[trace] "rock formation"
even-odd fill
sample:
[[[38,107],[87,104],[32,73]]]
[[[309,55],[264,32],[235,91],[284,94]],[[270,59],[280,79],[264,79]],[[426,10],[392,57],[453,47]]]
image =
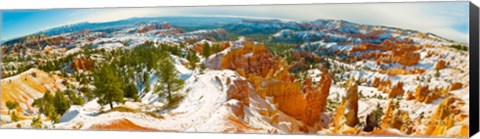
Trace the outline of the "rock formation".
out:
[[[372,84],[373,87],[377,87],[378,90],[383,92],[384,93],[388,94],[388,98],[393,98],[399,96],[403,96],[405,91],[404,92],[403,86],[403,82],[399,82],[394,85],[393,86],[390,80],[380,80],[379,78],[375,78],[373,83]]]
[[[327,99],[332,80],[331,76],[326,69],[322,69],[322,75],[317,87],[313,87],[312,79],[306,78],[303,84],[288,72],[288,64],[283,60],[278,57],[274,57],[262,44],[244,43],[244,47],[238,48],[231,51],[222,58],[221,69],[229,69],[234,70],[242,76],[247,78],[248,82],[252,84],[255,89],[254,91],[264,99],[268,97],[272,97],[274,103],[278,104],[278,109],[286,114],[299,120],[312,127],[320,121],[320,115],[325,109]],[[229,98],[241,99],[246,97],[243,92],[248,92],[253,90],[245,89],[246,83],[238,80],[229,90]]]
[[[227,99],[236,99],[248,106],[249,104],[248,94],[250,93],[254,93],[256,91],[251,87],[249,86],[249,82],[245,80],[234,80],[232,84],[230,86],[227,91]]]
[[[435,69],[438,70],[446,68],[446,62],[442,60],[439,60],[435,66]]]
[[[383,120],[381,126],[382,129],[394,128],[399,130],[403,132],[403,133],[410,134],[414,132],[413,123],[408,113],[398,109],[397,106],[399,102],[394,101],[390,101],[386,112]]]
[[[352,53],[361,52],[361,55],[356,57],[362,57],[354,61],[365,59],[369,59],[374,58],[377,62],[388,63],[393,63],[397,62],[404,66],[410,66],[414,65],[418,63],[420,59],[420,54],[416,52],[422,47],[416,45],[412,43],[414,41],[408,39],[404,40],[396,40],[390,39],[392,40],[386,40],[382,42],[383,43],[378,45],[376,44],[367,43],[357,46],[353,47],[350,51]],[[366,51],[369,50],[378,50],[382,52],[391,52],[391,54],[381,54],[380,52],[372,51]]]
[[[243,69],[246,75],[252,73],[265,77],[271,69],[273,71],[278,71],[281,66],[279,65],[280,57],[273,57],[271,53],[261,44],[254,44],[248,45],[248,44],[243,47],[238,49],[235,49],[231,51],[222,58],[221,69],[234,69],[232,70]]]
[[[144,27],[136,32],[140,33],[144,33],[152,30],[159,29],[170,29],[173,27],[168,23],[155,23],[153,24],[152,24],[148,26]]]
[[[415,99],[415,95],[414,97],[413,92],[409,91],[408,93],[407,91],[407,95],[406,100],[411,100]]]
[[[403,83],[402,82],[398,82],[397,84],[392,87],[392,88],[388,93],[388,98],[393,98],[399,96],[403,96],[405,91],[404,91],[403,87]]]
[[[93,70],[93,60],[89,58],[87,58],[83,56],[75,58],[74,58],[72,63],[69,68],[72,69],[77,70],[75,71],[84,70],[89,70],[89,71]]]
[[[353,127],[358,124],[359,120],[358,117],[358,97],[359,99],[358,92],[358,86],[355,81],[353,77],[348,81],[348,82],[346,86],[346,95],[344,99],[346,99],[346,111],[347,109],[346,118],[346,124],[351,127]]]
[[[463,84],[459,82],[453,82],[455,83],[451,83],[450,88],[450,90],[455,90],[459,89],[463,87]]]
[[[423,85],[418,85],[415,90],[415,92],[414,96],[416,101],[421,102],[427,103],[427,104],[432,102],[437,99],[441,97],[442,94],[446,94],[448,92],[447,88],[443,89],[439,88],[435,88],[434,90],[430,90],[428,86],[429,85],[421,86]]]
[[[424,135],[429,136],[444,136],[446,135],[446,131],[454,126],[454,123],[458,123],[462,121],[457,121],[456,122],[455,117],[460,116],[461,111],[457,108],[456,108],[454,103],[458,102],[459,98],[449,97],[443,101],[439,104],[433,115],[432,115],[428,124],[426,128],[425,129]],[[460,131],[457,136],[464,136],[462,137],[468,136],[468,132],[467,130],[465,135],[465,131],[460,130]],[[462,124],[461,127],[468,127],[468,125]]]
[[[377,107],[376,110],[371,111],[367,116],[365,120],[366,122],[366,124],[363,130],[363,131],[368,132],[374,131],[375,129],[380,127],[380,121],[383,115],[383,108],[379,105],[381,104],[377,103]]]

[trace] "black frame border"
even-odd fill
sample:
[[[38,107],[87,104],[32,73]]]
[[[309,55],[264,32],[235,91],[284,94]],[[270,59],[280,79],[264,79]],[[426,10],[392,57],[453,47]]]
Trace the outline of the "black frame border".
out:
[[[469,78],[470,86],[469,93],[470,105],[469,109],[470,117],[470,126],[469,133],[471,137],[476,134],[479,130],[479,123],[480,125],[479,118],[480,120],[479,113],[480,107],[479,98],[480,100],[479,93],[479,64],[480,60],[479,53],[480,53],[479,48],[479,9],[474,3],[470,2],[469,7],[469,60],[470,74]]]

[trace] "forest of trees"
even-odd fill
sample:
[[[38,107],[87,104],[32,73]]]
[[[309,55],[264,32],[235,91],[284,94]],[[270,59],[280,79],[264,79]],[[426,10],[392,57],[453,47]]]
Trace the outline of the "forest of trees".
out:
[[[174,62],[170,54],[184,57],[192,61],[190,65],[194,68],[199,59],[194,50],[189,51],[183,54],[179,46],[172,46],[164,44],[156,44],[148,41],[132,49],[123,49],[108,51],[98,51],[98,54],[103,55],[104,59],[95,63],[93,72],[87,71],[72,73],[79,85],[76,87],[65,81],[66,90],[53,93],[47,91],[42,98],[34,100],[32,106],[37,107],[40,113],[42,113],[52,121],[58,122],[60,117],[64,113],[73,105],[83,105],[84,101],[89,101],[98,98],[97,102],[101,105],[107,105],[110,109],[114,108],[116,104],[120,104],[124,103],[126,98],[132,99],[134,101],[138,101],[140,92],[147,93],[145,92],[154,91],[161,97],[165,96],[168,101],[167,106],[181,101],[182,96],[171,93],[183,88],[184,81],[178,78],[178,72],[175,68]],[[149,89],[152,84],[150,83],[151,75],[156,76],[159,84],[155,86],[154,90]],[[56,62],[41,68],[47,70],[59,70],[56,66]],[[32,119],[32,126],[38,126],[40,117]],[[9,103],[9,110],[14,109],[15,105]],[[72,59],[69,56],[64,59]]]
[[[125,103],[127,100],[138,101],[141,96],[149,92],[155,93],[166,102],[167,105],[158,109],[166,109],[174,107],[183,99],[183,96],[173,92],[181,90],[184,86],[184,81],[178,78],[179,74],[175,67],[174,60],[175,56],[184,58],[189,61],[188,68],[192,70],[199,68],[202,74],[206,66],[200,62],[200,56],[207,58],[213,54],[222,51],[220,44],[211,43],[204,42],[202,51],[197,53],[195,50],[186,48],[185,44],[173,45],[148,41],[133,48],[106,50],[102,49],[98,50],[90,47],[84,47],[83,51],[49,60],[45,64],[37,65],[36,67],[47,72],[58,71],[65,77],[69,77],[73,81],[79,83],[74,86],[66,80],[62,82],[67,88],[67,89],[53,93],[49,91],[45,92],[44,96],[33,101],[32,106],[38,108],[40,112],[55,123],[59,122],[60,117],[73,105],[82,105],[86,102],[96,99],[99,104],[113,109],[118,105]],[[68,65],[79,53],[88,58],[95,54],[101,57],[95,60],[92,71],[66,71]],[[275,43],[269,43],[270,49],[275,47],[275,54],[286,56],[292,52],[282,51],[295,47],[294,45]],[[8,102],[7,106],[12,118],[18,119],[16,113],[10,111],[18,107],[18,103],[12,102]],[[32,127],[41,128],[41,117],[32,119]],[[28,67],[19,67],[19,69],[26,69],[32,68],[33,64],[26,64],[32,66]],[[152,79],[157,79],[157,84],[152,84]]]

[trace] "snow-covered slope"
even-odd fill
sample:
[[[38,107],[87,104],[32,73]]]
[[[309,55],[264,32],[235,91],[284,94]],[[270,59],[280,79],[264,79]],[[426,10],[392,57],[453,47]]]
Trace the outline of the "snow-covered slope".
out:
[[[106,125],[114,123],[119,120],[126,119],[136,125],[162,131],[211,132],[224,132],[241,130],[247,132],[252,132],[262,130],[265,132],[277,128],[270,125],[268,121],[260,117],[256,109],[247,107],[244,109],[248,112],[244,121],[237,118],[232,110],[232,105],[238,105],[238,100],[227,100],[227,92],[228,86],[226,79],[233,80],[241,78],[236,72],[229,70],[207,70],[202,74],[197,71],[190,71],[181,65],[182,59],[173,56],[175,64],[181,75],[188,75],[185,81],[185,88],[175,93],[185,96],[178,106],[170,111],[164,110],[157,111],[164,104],[153,101],[129,102],[120,105],[116,107],[125,107],[136,110],[147,111],[160,115],[164,118],[153,117],[150,115],[140,112],[123,112],[115,111],[102,113],[102,107],[97,104],[95,99],[82,106],[74,106],[64,114],[59,123],[55,124],[55,128],[64,129],[70,129],[74,128],[87,129],[100,125]],[[250,99],[259,103],[268,103],[255,94],[250,95],[257,96]],[[150,92],[143,98],[149,98],[147,100],[156,100],[154,92]],[[283,114],[283,119],[292,119]],[[104,111],[109,111],[107,107]]]

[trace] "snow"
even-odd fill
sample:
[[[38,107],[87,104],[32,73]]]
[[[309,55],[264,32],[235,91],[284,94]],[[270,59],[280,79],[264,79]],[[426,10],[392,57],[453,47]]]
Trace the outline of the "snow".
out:
[[[240,101],[227,98],[227,91],[229,84],[225,84],[228,77],[230,80],[243,79],[236,72],[229,70],[218,70],[206,69],[203,74],[196,70],[191,70],[183,66],[189,61],[181,57],[171,55],[175,68],[179,73],[179,78],[185,81],[184,88],[173,93],[185,96],[177,108],[170,110],[158,110],[166,104],[165,98],[159,97],[153,88],[148,92],[141,91],[140,102],[133,102],[129,100],[124,104],[114,104],[118,107],[125,107],[139,111],[132,112],[120,112],[116,111],[101,113],[109,110],[109,106],[100,106],[95,98],[82,106],[72,106],[60,119],[60,123],[54,125],[60,129],[71,129],[80,125],[82,129],[87,129],[94,125],[105,124],[124,118],[129,120],[138,125],[161,130],[168,130],[192,132],[224,132],[227,128],[236,127],[229,118],[233,116],[247,126],[265,132],[274,130],[280,133],[304,133],[299,130],[303,123],[279,111],[278,115],[280,120],[278,124],[271,123],[271,117],[262,116],[259,111],[279,110],[271,97],[263,98],[254,93],[248,94],[250,104],[244,107],[245,117],[241,118],[235,116],[231,106],[242,105]],[[391,80],[393,84],[404,82],[404,91],[414,91],[418,84],[425,84],[431,87],[447,87],[453,81],[459,81],[467,86],[460,89],[450,91],[454,96],[463,100],[466,104],[460,109],[468,113],[469,95],[469,72],[468,53],[445,47],[454,43],[434,35],[420,33],[413,31],[385,27],[360,25],[353,23],[336,20],[319,20],[311,22],[313,26],[311,30],[301,30],[296,22],[282,22],[278,20],[269,20],[264,23],[250,22],[241,22],[240,24],[252,29],[279,30],[270,37],[276,41],[288,42],[301,40],[302,44],[296,49],[319,53],[326,53],[338,51],[349,52],[354,46],[365,42],[374,43],[379,43],[384,39],[394,37],[398,40],[409,38],[413,40],[415,44],[435,46],[431,48],[422,48],[420,53],[421,59],[418,64],[406,67],[407,70],[418,68],[426,70],[424,74],[391,76],[379,73],[379,69],[404,68],[400,63],[378,64],[372,60],[350,64],[335,61],[331,62],[337,66],[342,65],[349,70],[339,76],[343,79],[347,79],[352,76],[356,79],[372,79],[376,78]],[[112,33],[107,37],[96,39],[89,44],[109,50],[121,48],[131,48],[148,41],[176,44],[185,40],[194,38],[202,40],[195,43],[214,43],[199,36],[203,34],[217,31],[216,29],[210,30],[200,30],[173,35],[156,35],[157,31],[167,34],[174,29],[151,30],[145,33],[129,33],[143,26],[136,28],[126,28],[120,31]],[[360,98],[358,102],[359,107],[358,116],[364,117],[375,109],[378,103],[385,110],[391,100],[387,98],[387,94],[369,86],[369,82],[358,85],[359,92],[368,99]],[[414,100],[404,100],[405,96],[400,96],[400,110],[408,112],[411,118],[416,119],[423,113],[429,116],[445,98],[438,99],[429,104],[418,102]],[[218,56],[222,56],[234,49],[242,47],[245,37],[239,37],[237,41],[232,41],[230,47],[207,58],[201,58],[200,62],[206,63]],[[345,88],[341,86],[344,80],[331,85],[328,99],[338,102],[345,94]],[[30,86],[24,84],[17,87],[23,92],[18,92],[17,96],[31,96],[36,99],[43,95]],[[435,66],[439,59],[449,60],[450,64],[446,69],[439,70],[440,76],[436,76]],[[373,31],[383,31],[385,32],[372,38],[354,37],[348,32],[358,32],[352,35],[364,35]],[[307,70],[314,82],[319,82],[322,72],[317,69]],[[65,52],[66,55],[81,51],[81,47],[75,47]],[[19,105],[23,109],[27,109],[33,100],[30,99]],[[153,73],[150,77],[151,89],[157,83],[157,79]],[[64,86],[45,86],[46,90],[64,89]],[[163,120],[144,113],[151,112],[161,115]],[[19,75],[1,80],[22,80]],[[31,83],[42,84],[42,80],[29,78]],[[87,45],[88,41],[77,41],[77,46]],[[439,54],[426,58],[428,52],[435,52]],[[9,116],[2,115],[2,121],[10,121]],[[448,133],[459,130],[460,126],[456,125]],[[28,121],[19,121],[25,127],[29,126]],[[254,53],[248,53],[243,57],[251,57]],[[50,122],[45,122],[49,127],[53,128]],[[67,33],[62,36],[73,35],[72,33]],[[123,42],[128,42],[128,46],[124,46]],[[328,122],[328,117],[321,117]],[[255,132],[253,129],[245,132]],[[396,129],[391,131],[401,133]],[[188,49],[194,45],[187,45]],[[15,124],[6,124],[11,127]],[[380,96],[380,99],[373,96]],[[332,113],[322,113],[327,115]],[[420,129],[424,126],[420,125]]]
[[[81,51],[82,49],[78,47],[76,47],[74,48],[69,50],[65,52],[65,55],[68,55],[76,53]]]
[[[110,50],[114,49],[118,47],[122,47],[124,45],[122,44],[117,42],[115,43],[108,43],[100,45],[96,48],[100,49],[103,48],[103,49]]]
[[[80,113],[81,112],[77,109],[75,108],[71,108],[63,114],[59,121],[62,122],[67,122],[73,119],[79,115]]]
[[[174,93],[186,96],[180,103],[178,107],[169,111],[155,111],[165,103],[155,102],[161,99],[152,91],[147,93],[143,97],[141,102],[129,102],[122,104],[115,104],[119,107],[125,107],[147,111],[155,112],[162,115],[164,119],[158,119],[142,113],[136,112],[111,112],[99,114],[102,108],[95,100],[90,101],[83,106],[72,106],[61,118],[60,123],[54,125],[60,129],[70,129],[82,124],[81,129],[87,129],[94,125],[101,124],[105,124],[123,118],[127,119],[140,126],[152,128],[160,130],[192,132],[222,132],[233,125],[234,129],[236,125],[231,122],[228,118],[235,115],[230,108],[231,105],[238,105],[240,101],[233,99],[227,101],[227,94],[228,84],[226,84],[227,77],[231,80],[244,79],[235,72],[230,70],[214,70],[206,69],[202,75],[196,71],[190,71],[181,65],[183,59],[172,55],[177,69],[181,75],[186,74],[185,85],[183,89]],[[254,93],[249,95],[251,104],[243,109],[246,114],[244,119],[239,119],[246,125],[252,128],[249,132],[254,132],[258,130],[264,130],[261,132],[267,132],[271,130],[276,130],[281,133],[290,133],[290,131],[301,133],[298,129],[303,124],[279,111],[279,118],[282,122],[277,125],[270,125],[270,119],[259,114],[258,110],[269,109],[271,110],[276,109],[271,99],[264,100],[257,94]],[[109,109],[104,107],[103,112]]]
[[[227,102],[225,90],[217,86],[212,82],[216,82],[215,77],[219,77],[224,80],[228,77],[235,79],[235,77],[240,77],[233,71],[226,70],[222,71],[216,71],[206,70],[205,74],[192,76],[185,81],[185,86],[183,90],[176,92],[185,95],[185,98],[178,107],[164,115],[164,119],[160,120],[143,114],[119,112],[113,112],[97,115],[93,113],[97,112],[99,107],[95,100],[88,103],[82,107],[72,107],[56,126],[60,128],[67,128],[77,124],[75,123],[83,123],[83,128],[86,129],[92,125],[106,123],[113,120],[121,118],[125,118],[141,126],[150,127],[162,130],[195,131],[200,131],[204,132],[211,131],[220,131],[225,128],[225,123],[222,119],[229,115],[229,110],[225,106]],[[222,81],[222,86],[227,86]]]

